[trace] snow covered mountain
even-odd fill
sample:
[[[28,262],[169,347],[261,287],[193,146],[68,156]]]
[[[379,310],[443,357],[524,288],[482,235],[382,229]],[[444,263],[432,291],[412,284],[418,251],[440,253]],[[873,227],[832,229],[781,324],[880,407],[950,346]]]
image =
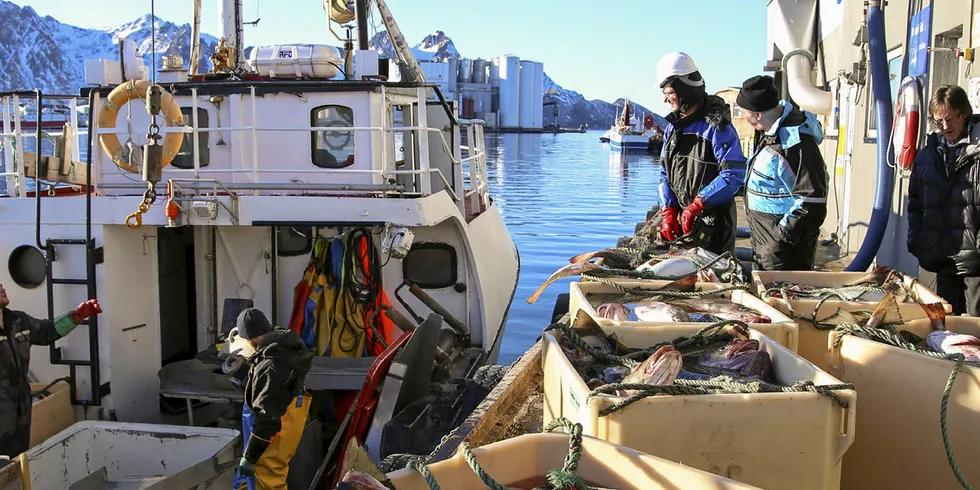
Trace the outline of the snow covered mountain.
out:
[[[155,23],[156,37],[155,50],[151,36],[151,18],[149,14],[119,26],[96,29],[79,28],[59,21],[50,16],[41,16],[29,6],[22,7],[4,0],[0,0],[0,73],[0,90],[29,89],[39,88],[46,93],[74,94],[84,85],[84,59],[100,59],[119,60],[118,48],[113,39],[126,36],[135,42],[146,66],[153,66],[154,56],[159,67],[162,56],[178,53],[187,62],[190,57],[190,23],[179,25],[157,18]],[[606,129],[611,125],[622,102],[610,103],[599,100],[586,100],[580,93],[562,88],[545,73],[544,78],[545,101],[557,101],[560,126],[577,127],[583,125],[591,129]],[[442,61],[462,57],[450,37],[442,31],[434,31],[411,49],[419,61]],[[199,71],[208,71],[211,66],[209,56],[218,42],[214,36],[202,33]],[[385,57],[396,58],[387,32],[381,31],[371,39],[370,46]],[[551,107],[545,107],[544,124],[553,124]]]
[[[84,86],[84,59],[101,59],[119,60],[118,48],[114,41],[117,36],[129,37],[137,44],[139,52],[147,66],[153,66],[153,53],[151,35],[151,16],[147,15],[123,25],[104,29],[85,29],[63,23],[50,16],[41,17],[29,6],[21,7],[8,1],[0,1],[0,72],[5,73],[0,79],[0,90],[40,88],[45,93],[77,93],[79,87]],[[156,18],[156,53],[157,67],[161,56],[178,53],[185,61],[190,59],[190,24],[179,25]],[[211,69],[208,57],[217,43],[217,38],[202,33],[200,70]]]

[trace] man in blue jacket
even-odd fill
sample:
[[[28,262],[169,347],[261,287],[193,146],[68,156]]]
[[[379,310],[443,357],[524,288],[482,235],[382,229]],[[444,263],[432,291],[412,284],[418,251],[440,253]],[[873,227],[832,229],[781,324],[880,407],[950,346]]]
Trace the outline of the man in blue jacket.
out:
[[[745,119],[754,129],[764,132],[749,163],[745,199],[748,222],[750,226],[755,268],[762,270],[812,270],[821,227],[825,219],[829,180],[826,166],[819,148],[823,135],[821,126],[812,113],[802,111],[789,101],[781,100],[770,76],[755,76],[745,81],[736,99]]]
[[[745,175],[745,158],[742,152],[738,134],[731,123],[730,108],[721,97],[705,95],[705,82],[690,56],[679,51],[665,55],[657,64],[658,83],[672,111],[666,117],[667,122],[661,154],[660,187],[661,218],[660,237],[669,243],[686,236],[684,247],[698,246],[717,254],[734,250],[736,223],[735,195],[743,184]],[[696,227],[698,221],[702,226]]]

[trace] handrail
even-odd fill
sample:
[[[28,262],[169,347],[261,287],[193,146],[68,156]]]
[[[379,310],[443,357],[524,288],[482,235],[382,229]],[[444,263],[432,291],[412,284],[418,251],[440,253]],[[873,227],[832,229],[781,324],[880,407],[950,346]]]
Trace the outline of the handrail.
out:
[[[326,169],[318,168],[286,169],[259,169],[258,132],[335,132],[350,133],[359,132],[382,133],[437,133],[448,160],[454,165],[476,164],[474,176],[478,179],[471,187],[485,194],[486,152],[482,141],[460,147],[468,152],[465,157],[456,158],[443,129],[424,125],[424,113],[428,102],[424,89],[432,88],[453,123],[470,130],[483,124],[483,120],[465,120],[457,118],[436,84],[419,84],[418,108],[421,119],[411,126],[395,126],[391,125],[344,127],[297,126],[264,126],[259,124],[259,116],[256,107],[256,85],[251,85],[243,97],[249,97],[251,105],[251,124],[234,126],[199,128],[197,118],[198,86],[181,88],[190,88],[192,103],[189,125],[161,128],[160,133],[179,132],[193,137],[194,167],[186,169],[168,168],[167,173],[193,174],[196,180],[204,174],[238,174],[252,171],[252,181],[258,182],[261,175],[278,174],[322,174]],[[200,166],[201,149],[197,134],[219,132],[248,132],[252,133],[252,168],[207,169]],[[11,139],[15,141],[17,150],[4,155],[4,160],[8,163],[18,158],[23,150],[21,140],[25,135],[19,123],[20,107],[17,92],[0,92],[0,98],[7,103],[3,108],[4,130],[0,135],[0,141],[5,148],[9,148]],[[436,174],[454,202],[461,202],[460,189],[455,189],[443,171],[437,168],[428,168],[427,162],[418,161],[419,168],[408,170],[390,170],[386,162],[381,169],[328,169],[329,174],[362,174],[388,176],[399,175],[419,176]],[[90,125],[75,132],[78,139],[85,132],[92,141],[102,134],[129,134],[128,128],[101,128]],[[103,158],[99,157],[99,174],[95,183],[96,188],[120,188],[103,182],[106,175],[120,175],[128,173],[105,167]],[[77,102],[85,100],[79,96],[44,96],[48,98],[72,99],[71,113],[76,114]],[[18,182],[24,178],[21,164],[16,172],[0,172],[0,178],[16,177]],[[431,194],[426,180],[421,182],[423,195]],[[44,131],[49,136],[57,136],[64,133],[60,130]],[[67,123],[80,127],[76,115]],[[14,127],[11,132],[8,121],[14,112]],[[386,159],[386,143],[381,145],[382,159]],[[9,109],[10,98],[14,99],[16,110]],[[89,101],[89,113],[93,108],[99,103]],[[26,195],[25,187],[19,185],[21,197]],[[34,90],[23,94],[37,95]],[[100,90],[94,90],[96,97],[100,94]],[[97,151],[90,146],[88,151]],[[76,155],[79,147],[76,143]]]

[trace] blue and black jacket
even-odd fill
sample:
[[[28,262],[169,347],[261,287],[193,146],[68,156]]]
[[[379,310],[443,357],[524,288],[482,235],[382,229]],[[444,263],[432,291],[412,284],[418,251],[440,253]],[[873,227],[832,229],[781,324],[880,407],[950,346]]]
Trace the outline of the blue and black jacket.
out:
[[[661,157],[660,183],[659,188],[661,205],[682,210],[689,205],[700,195],[705,204],[704,222],[711,222],[712,237],[709,243],[700,246],[715,253],[734,250],[736,219],[736,211],[733,200],[745,180],[746,159],[742,152],[738,134],[732,125],[729,105],[718,96],[707,96],[699,108],[689,116],[681,118],[677,112],[668,114]]]
[[[812,268],[814,251],[821,227],[826,217],[829,178],[825,163],[818,145],[823,141],[823,132],[820,124],[812,113],[802,111],[793,104],[784,100],[779,103],[783,110],[782,115],[760,139],[756,150],[750,160],[745,195],[747,214],[751,229],[753,250],[761,269],[770,270],[774,269],[793,270]]]

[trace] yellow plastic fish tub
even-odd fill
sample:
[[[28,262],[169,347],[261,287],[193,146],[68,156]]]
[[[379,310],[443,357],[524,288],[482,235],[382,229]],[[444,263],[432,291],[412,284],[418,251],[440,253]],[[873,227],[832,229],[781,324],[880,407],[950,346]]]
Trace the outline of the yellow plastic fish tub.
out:
[[[940,408],[943,391],[954,365],[954,361],[935,358],[852,335],[843,336],[840,348],[830,351],[831,372],[844,381],[854,384],[861,397],[861,410],[857,422],[858,437],[844,458],[841,489],[961,489],[948,463],[941,435]],[[966,480],[975,486],[980,480],[980,423],[980,369],[964,366],[956,378],[947,406],[947,426],[951,447],[959,468]],[[947,330],[980,337],[980,318],[966,317],[949,317],[946,321]],[[933,330],[928,320],[913,320],[898,328],[923,337]]]
[[[587,398],[591,391],[570,363],[559,345],[554,332],[544,332],[545,347],[543,360],[544,380],[544,424],[556,417],[563,417],[583,424],[583,433],[653,455],[769,490],[831,490],[839,488],[841,460],[853,442],[857,395],[853,389],[834,392],[847,403],[848,409],[815,392],[659,396],[644,398],[612,414],[600,418],[598,412],[626,399],[605,395]],[[809,379],[817,385],[840,384],[838,380],[756,330],[750,329],[750,337],[760,341],[761,348],[771,355],[775,377],[786,385]],[[640,329],[629,327],[602,327],[607,334],[615,334],[626,347],[643,348],[691,334],[689,327],[662,326],[656,329]]]
[[[576,282],[570,283],[569,311],[573,320],[580,310],[587,314],[600,326],[645,327],[678,326],[693,328],[687,335],[711,324],[704,322],[666,322],[620,321],[600,317],[596,310],[589,301],[589,296],[597,294],[613,294],[621,292],[614,287],[597,282]],[[748,323],[748,327],[756,329],[794,352],[798,350],[799,334],[799,327],[795,321],[747,291],[737,290],[724,293],[734,303],[749,307],[770,318],[773,323]],[[671,283],[669,281],[639,280],[637,281],[615,281],[615,283],[629,288],[659,289]],[[695,291],[717,290],[730,286],[729,284],[698,282]]]
[[[687,489],[744,490],[759,488],[591,437],[583,435],[582,454],[576,474],[594,487],[624,490],[664,490]],[[564,459],[569,449],[568,435],[559,433],[522,435],[471,450],[484,471],[500,484],[510,487],[529,488],[547,483],[545,476],[549,470],[562,468]],[[465,490],[487,488],[464,459],[459,450],[452,458],[427,466],[443,490]],[[429,490],[429,486],[418,472],[412,469],[403,469],[388,475],[396,490]]]
[[[817,299],[807,299],[785,300],[781,298],[766,297],[766,285],[775,282],[787,282],[818,287],[841,287],[866,275],[862,272],[779,271],[752,271],[754,293],[765,302],[792,318],[797,323],[799,330],[799,340],[798,353],[821,369],[828,370],[828,331],[816,329],[810,319],[821,300]],[[830,299],[823,302],[816,314],[817,320],[829,317],[840,309],[851,312],[862,310],[873,311],[879,301],[843,301]],[[918,299],[922,304],[941,303],[948,314],[952,311],[952,306],[921,283],[912,284],[912,277],[906,277],[906,285],[912,287],[913,299]],[[926,312],[919,303],[912,302],[898,302],[899,312],[904,321],[927,318]]]

